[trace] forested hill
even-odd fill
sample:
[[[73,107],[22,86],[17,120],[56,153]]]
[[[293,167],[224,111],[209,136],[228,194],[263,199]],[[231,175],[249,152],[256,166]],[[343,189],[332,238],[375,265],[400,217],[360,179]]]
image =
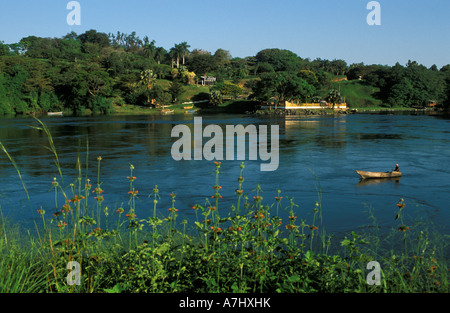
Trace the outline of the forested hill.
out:
[[[434,65],[429,68],[410,60],[406,65],[397,64],[393,66],[380,65],[348,64],[342,60],[305,59],[288,50],[278,49],[266,49],[246,58],[232,57],[226,49],[219,49],[213,53],[200,49],[192,49],[187,42],[182,42],[167,50],[146,37],[141,39],[135,34],[107,34],[91,30],[79,35],[72,32],[61,38],[43,38],[32,36],[26,37],[13,44],[6,44],[0,41],[0,114],[20,114],[32,112],[67,111],[82,114],[88,108],[91,112],[108,113],[116,105],[129,104],[143,106],[156,106],[179,102],[184,88],[200,84],[203,76],[216,77],[216,84],[203,97],[209,97],[212,105],[219,103],[223,97],[266,101],[270,99],[310,102],[340,98],[347,92],[344,87],[340,94],[333,80],[343,78],[355,81],[355,85],[364,86],[375,91],[369,96],[386,105],[411,107],[424,106],[431,102],[448,107],[450,102],[450,64],[439,69]],[[362,105],[371,105],[370,100]],[[348,101],[350,106],[356,105]]]

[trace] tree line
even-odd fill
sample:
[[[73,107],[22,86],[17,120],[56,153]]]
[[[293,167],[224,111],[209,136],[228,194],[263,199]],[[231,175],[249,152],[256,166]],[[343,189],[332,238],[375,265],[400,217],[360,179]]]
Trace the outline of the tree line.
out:
[[[6,44],[0,41],[0,114],[22,114],[31,112],[71,110],[74,114],[81,114],[87,109],[99,113],[109,113],[114,105],[128,104],[154,107],[155,103],[168,104],[177,102],[185,86],[198,84],[202,76],[214,76],[217,82],[208,95],[211,104],[219,104],[224,96],[236,98],[242,96],[259,101],[283,100],[304,102],[329,101],[338,101],[340,95],[332,83],[333,78],[346,76],[350,80],[356,79],[379,90],[375,96],[388,105],[399,105],[407,107],[422,106],[432,102],[448,107],[450,102],[450,64],[439,69],[434,65],[429,68],[410,60],[404,67],[398,63],[393,66],[380,65],[350,64],[338,59],[331,60],[302,58],[291,51],[273,48],[259,51],[256,55],[244,58],[234,57],[225,49],[218,49],[214,53],[200,49],[192,49],[187,42],[178,43],[168,50],[159,46],[147,36],[141,38],[134,32],[130,34],[121,33],[111,34],[91,30],[79,35],[72,32],[60,38],[24,37],[18,43]],[[169,85],[164,88],[155,82],[163,79],[169,81]]]

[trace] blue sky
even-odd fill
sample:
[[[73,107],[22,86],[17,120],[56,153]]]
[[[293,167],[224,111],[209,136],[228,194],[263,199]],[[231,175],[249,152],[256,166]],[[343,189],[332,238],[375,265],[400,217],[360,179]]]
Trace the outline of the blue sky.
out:
[[[450,0],[379,0],[381,7],[381,26],[370,26],[365,22],[369,11],[366,7],[369,0],[209,0],[78,0],[81,6],[81,26],[69,26],[66,21],[68,0],[0,0],[0,41],[7,43],[18,42],[21,38],[31,35],[46,37],[60,37],[72,31],[80,34],[91,28],[107,33],[120,31],[126,33],[136,32],[139,37],[149,36],[158,45],[168,49],[176,43],[187,41],[192,49],[197,48],[213,52],[219,48],[227,50],[235,57],[252,56],[264,48],[278,48],[291,50],[303,58],[344,59],[349,63],[382,64],[393,65],[397,61],[404,64],[411,59],[427,66],[435,64],[439,67],[450,63]]]

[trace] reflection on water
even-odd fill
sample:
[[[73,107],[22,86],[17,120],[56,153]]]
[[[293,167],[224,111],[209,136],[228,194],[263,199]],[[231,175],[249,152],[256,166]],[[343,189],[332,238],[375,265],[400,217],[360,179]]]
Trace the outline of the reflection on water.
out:
[[[361,179],[357,184],[358,187],[366,186],[383,183],[387,183],[394,184],[394,187],[396,187],[396,185],[400,183],[401,177],[397,177],[395,178],[379,178],[365,179]]]
[[[312,217],[312,210],[320,192],[324,211],[324,223],[328,231],[351,229],[368,223],[364,207],[368,205],[374,208],[379,224],[392,226],[397,200],[404,198],[410,214],[426,215],[431,210],[436,222],[448,229],[450,182],[450,170],[446,165],[450,158],[449,120],[440,117],[403,115],[378,115],[263,117],[219,114],[203,116],[203,128],[212,123],[221,126],[243,124],[265,125],[276,124],[280,126],[280,165],[276,172],[260,172],[260,161],[246,161],[244,190],[251,194],[258,183],[262,186],[264,199],[270,202],[279,187],[285,197],[293,197],[299,206],[298,215],[306,219]],[[192,204],[202,204],[210,197],[214,178],[212,161],[174,161],[169,151],[176,138],[171,138],[171,129],[178,124],[193,126],[193,115],[171,115],[167,116],[135,116],[67,117],[53,117],[44,119],[51,131],[65,175],[65,187],[75,179],[77,156],[85,172],[86,158],[89,162],[87,175],[92,181],[96,176],[96,157],[102,155],[101,174],[105,198],[112,208],[128,202],[127,178],[130,163],[135,165],[136,187],[139,191],[138,209],[143,217],[149,212],[152,205],[148,196],[156,183],[161,189],[161,210],[169,203],[168,194],[175,191],[180,215],[193,219]],[[36,122],[30,118],[0,119],[0,140],[17,162],[32,200],[29,204],[14,169],[4,154],[0,158],[0,203],[3,214],[25,221],[33,220],[35,210],[41,206],[51,207],[52,197],[50,182],[58,175],[51,152],[47,150],[48,140],[44,132],[31,128]],[[224,160],[220,180],[223,210],[229,208],[234,200],[240,161]],[[374,180],[360,181],[354,170],[378,171],[392,168],[398,162],[403,172],[402,180]],[[27,209],[18,210],[17,203]]]
[[[354,138],[360,140],[375,140],[394,139],[402,139],[402,135],[398,134],[387,134],[383,133],[369,134],[365,134],[357,133],[359,134],[354,134]]]

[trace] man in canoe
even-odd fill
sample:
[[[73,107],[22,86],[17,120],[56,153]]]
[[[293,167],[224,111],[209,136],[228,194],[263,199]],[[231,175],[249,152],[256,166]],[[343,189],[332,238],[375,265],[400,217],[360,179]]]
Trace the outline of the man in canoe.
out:
[[[400,169],[398,164],[396,164],[396,166],[394,170],[392,171],[396,172],[400,172]]]

